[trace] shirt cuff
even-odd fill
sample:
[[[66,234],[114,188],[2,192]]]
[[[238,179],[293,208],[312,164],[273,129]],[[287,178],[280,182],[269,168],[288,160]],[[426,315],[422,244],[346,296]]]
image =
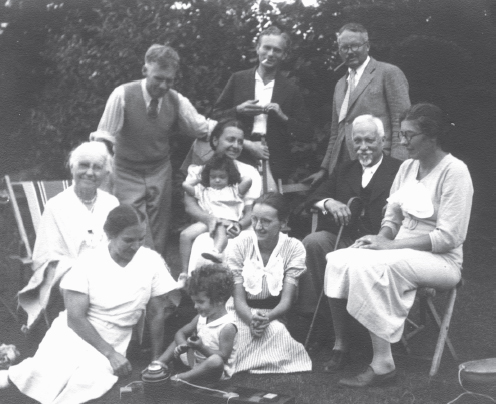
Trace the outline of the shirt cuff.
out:
[[[326,209],[325,208],[325,203],[329,200],[333,198],[326,198],[314,204],[314,207],[320,210],[325,214],[327,213]]]

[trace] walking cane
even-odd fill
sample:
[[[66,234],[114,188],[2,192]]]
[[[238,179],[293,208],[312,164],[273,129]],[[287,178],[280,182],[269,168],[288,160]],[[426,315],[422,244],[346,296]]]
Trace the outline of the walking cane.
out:
[[[262,186],[263,194],[266,194],[268,191],[268,181],[267,177],[268,167],[267,165],[268,161],[264,159],[262,159]],[[267,146],[266,137],[264,133],[262,136],[261,134],[261,145],[263,146]]]
[[[324,287],[323,285],[318,301],[312,320],[309,330],[306,337],[304,345],[305,349],[307,349],[311,334],[313,330],[318,311],[320,307],[322,300],[324,296]],[[345,224],[341,225],[336,239],[334,248],[333,252],[337,250],[339,245],[342,234]],[[353,202],[357,201],[358,202],[362,202],[361,198],[357,197],[353,197],[348,201],[347,205],[351,212],[351,218],[353,218],[353,213],[351,209]],[[361,204],[357,206],[361,206]]]

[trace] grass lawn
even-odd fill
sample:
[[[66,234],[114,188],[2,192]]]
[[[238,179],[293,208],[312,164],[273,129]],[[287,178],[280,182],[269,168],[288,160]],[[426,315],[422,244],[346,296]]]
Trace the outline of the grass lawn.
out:
[[[447,403],[463,391],[458,384],[457,376],[458,368],[446,348],[439,373],[431,382],[428,377],[430,362],[404,356],[401,345],[394,348],[399,378],[396,383],[383,388],[372,388],[357,390],[338,387],[340,377],[354,374],[362,369],[368,362],[359,355],[352,356],[353,363],[340,374],[327,374],[322,371],[322,363],[330,357],[330,344],[311,353],[314,365],[314,372],[286,375],[260,375],[238,374],[233,377],[232,384],[293,396],[298,404],[322,403],[353,404],[365,403],[370,404],[392,404]],[[458,296],[450,330],[450,336],[462,362],[482,358],[496,357],[496,317],[493,312],[496,300],[496,277],[494,265],[496,253],[494,240],[482,237],[468,242],[464,273],[466,281]],[[0,343],[14,343],[19,349],[23,357],[33,355],[37,345],[36,337],[25,337],[20,331],[20,325],[15,322],[4,307],[0,307]],[[131,360],[133,367],[132,375],[119,381],[109,393],[93,403],[100,404],[120,403],[119,388],[140,379],[140,371],[149,363],[145,355]],[[2,265],[0,291],[2,297],[10,299],[13,305],[18,280],[17,269]],[[413,354],[420,356],[432,355],[434,349],[437,329],[431,322],[426,333],[412,343]],[[158,401],[135,394],[128,403],[204,403],[208,401],[197,399],[174,398],[169,394],[165,394]],[[0,404],[26,404],[35,402],[19,394],[13,389],[0,391]],[[171,247],[167,262],[177,273],[179,265],[177,241]],[[456,402],[460,404],[490,401],[466,396]]]

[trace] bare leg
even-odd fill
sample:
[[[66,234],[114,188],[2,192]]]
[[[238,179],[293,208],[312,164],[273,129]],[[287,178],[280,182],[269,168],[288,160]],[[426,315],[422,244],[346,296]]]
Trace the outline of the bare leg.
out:
[[[10,386],[10,382],[8,376],[8,370],[0,370],[0,389],[4,389]]]
[[[214,248],[220,253],[222,253],[226,247],[228,242],[226,230],[226,227],[221,224],[216,227],[216,229],[214,235]]]
[[[334,350],[338,350],[346,352],[349,348],[349,343],[347,338],[347,331],[348,327],[349,315],[346,308],[347,300],[345,299],[328,298],[330,309],[331,309],[332,319],[335,336]]]
[[[194,241],[200,234],[205,233],[208,229],[206,224],[199,222],[189,226],[181,232],[180,237],[180,253],[182,269],[182,272],[186,274],[188,273],[188,268],[192,247]]]
[[[372,362],[370,365],[376,374],[380,375],[388,373],[394,370],[395,368],[394,360],[392,356],[391,348],[391,344],[387,341],[383,339],[369,331],[372,340],[373,350],[373,357]]]
[[[214,354],[209,357],[203,362],[197,366],[188,371],[183,373],[177,374],[177,378],[185,381],[192,382],[199,379],[207,381],[217,381],[221,378],[224,367],[224,363],[222,359],[219,355]]]

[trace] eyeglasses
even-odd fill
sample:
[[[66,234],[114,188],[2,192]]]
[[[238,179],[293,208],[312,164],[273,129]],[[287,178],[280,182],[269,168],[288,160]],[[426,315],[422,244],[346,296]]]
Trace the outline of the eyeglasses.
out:
[[[404,140],[410,143],[412,139],[416,136],[423,135],[423,133],[418,133],[405,131],[401,131],[400,130],[399,135],[400,140]]]
[[[252,216],[251,219],[252,226],[255,228],[259,223],[262,228],[267,228],[272,222],[273,221],[263,218],[258,218],[254,216]]]
[[[354,52],[358,51],[361,47],[368,43],[369,42],[365,42],[363,43],[358,45],[358,44],[347,46],[341,46],[339,47],[339,51],[345,53],[349,52],[350,50]]]

